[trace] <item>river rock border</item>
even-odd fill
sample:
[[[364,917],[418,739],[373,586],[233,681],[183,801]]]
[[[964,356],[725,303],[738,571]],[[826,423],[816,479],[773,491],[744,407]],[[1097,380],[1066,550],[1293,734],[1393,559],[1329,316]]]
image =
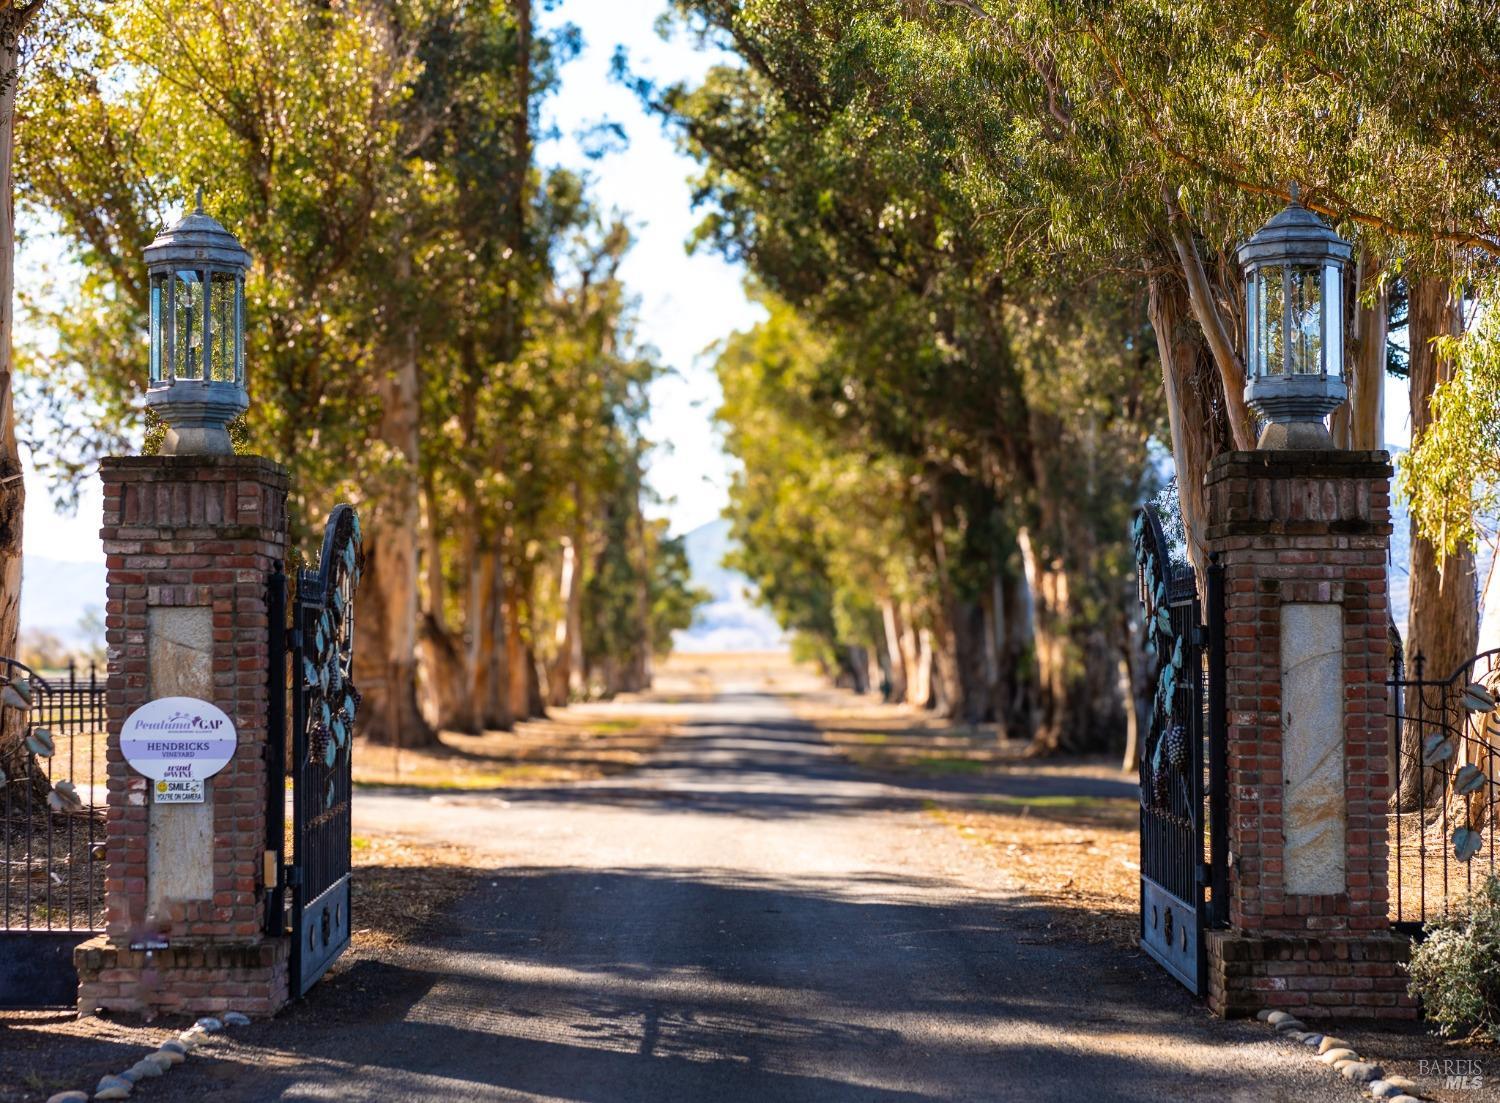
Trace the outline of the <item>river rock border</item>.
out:
[[[1296,1017],[1285,1011],[1264,1009],[1257,1012],[1256,1018],[1272,1027],[1277,1033],[1308,1048],[1311,1056],[1348,1080],[1361,1085],[1373,1098],[1390,1103],[1419,1103],[1424,1098],[1413,1081],[1399,1076],[1387,1076],[1379,1065],[1362,1058],[1349,1043],[1331,1033],[1311,1031]]]
[[[92,1095],[82,1090],[63,1091],[50,1096],[46,1103],[87,1103],[91,1100],[122,1100],[128,1098],[141,1081],[159,1077],[184,1062],[189,1055],[228,1026],[247,1026],[251,1021],[243,1013],[230,1011],[219,1017],[201,1017],[189,1028],[161,1043],[159,1047],[128,1068],[116,1074],[106,1074],[97,1084]]]

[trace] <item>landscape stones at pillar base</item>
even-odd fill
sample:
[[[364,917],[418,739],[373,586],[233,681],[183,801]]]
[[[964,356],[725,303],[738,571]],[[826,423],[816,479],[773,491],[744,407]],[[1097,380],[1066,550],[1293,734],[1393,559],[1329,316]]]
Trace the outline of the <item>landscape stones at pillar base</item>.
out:
[[[1383,1075],[1383,1071],[1379,1066],[1366,1062],[1353,1061],[1339,1067],[1340,1073],[1347,1079],[1360,1083],[1366,1084],[1380,1080]]]
[[[45,1103],[88,1103],[89,1097],[86,1092],[71,1090],[53,1094]]]
[[[1319,1044],[1317,1053],[1322,1054],[1334,1049],[1348,1049],[1352,1048],[1351,1044],[1344,1040],[1331,1035],[1325,1035]]]
[[[1358,1061],[1358,1055],[1354,1050],[1346,1048],[1333,1048],[1323,1052],[1318,1059],[1324,1063],[1332,1066],[1341,1061]]]
[[[109,1075],[102,1078],[96,1087],[93,1100],[121,1100],[129,1097],[133,1090],[133,1083],[119,1076]]]

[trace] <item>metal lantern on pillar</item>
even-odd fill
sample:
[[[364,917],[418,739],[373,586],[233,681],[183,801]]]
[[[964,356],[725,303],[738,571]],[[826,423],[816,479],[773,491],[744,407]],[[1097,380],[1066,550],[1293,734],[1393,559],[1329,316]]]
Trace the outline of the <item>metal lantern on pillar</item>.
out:
[[[145,402],[169,427],[161,452],[168,455],[204,455],[233,453],[227,426],[248,408],[244,359],[244,280],[251,258],[236,238],[203,210],[201,189],[197,209],[158,235],[144,253],[148,269],[150,304],[150,379]]]
[[[1333,444],[1324,419],[1346,400],[1347,390],[1343,375],[1344,346],[1343,279],[1353,249],[1316,214],[1303,206],[1294,184],[1291,202],[1237,250],[1246,278],[1246,403],[1267,422],[1258,443],[1261,448],[1294,449],[1332,448]]]

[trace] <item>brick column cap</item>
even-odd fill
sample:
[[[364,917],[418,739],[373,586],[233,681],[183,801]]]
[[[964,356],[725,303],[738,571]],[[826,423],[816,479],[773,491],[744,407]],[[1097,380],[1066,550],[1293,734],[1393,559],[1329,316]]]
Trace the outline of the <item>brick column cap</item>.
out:
[[[204,456],[139,456],[107,457],[100,460],[100,473],[105,483],[127,479],[146,482],[161,481],[181,482],[196,479],[206,481],[251,478],[282,488],[289,487],[289,473],[285,467],[267,458],[254,455],[208,455]]]
[[[1205,481],[1210,486],[1230,478],[1331,480],[1344,479],[1390,479],[1394,473],[1389,453],[1383,450],[1334,450],[1273,450],[1229,451],[1214,457],[1209,463]]]

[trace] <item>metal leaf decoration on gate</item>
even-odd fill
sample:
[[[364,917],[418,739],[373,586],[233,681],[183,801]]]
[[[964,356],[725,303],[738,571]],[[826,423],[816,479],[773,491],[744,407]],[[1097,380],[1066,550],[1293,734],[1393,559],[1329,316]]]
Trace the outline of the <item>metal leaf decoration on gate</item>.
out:
[[[1186,730],[1174,720],[1179,694],[1192,673],[1185,669],[1184,641],[1173,617],[1174,569],[1159,523],[1144,510],[1137,514],[1133,530],[1138,573],[1138,594],[1142,609],[1145,653],[1155,661],[1154,690],[1150,727],[1141,750],[1143,801],[1163,811],[1174,811],[1174,789],[1179,796],[1178,805],[1185,799],[1187,774],[1190,764]]]
[[[361,698],[353,682],[354,596],[363,568],[362,537],[358,516],[350,506],[339,506],[329,519],[318,570],[305,574],[303,585],[322,605],[321,611],[304,631],[304,658],[302,674],[310,722],[308,745],[309,758],[332,767],[347,750]]]

